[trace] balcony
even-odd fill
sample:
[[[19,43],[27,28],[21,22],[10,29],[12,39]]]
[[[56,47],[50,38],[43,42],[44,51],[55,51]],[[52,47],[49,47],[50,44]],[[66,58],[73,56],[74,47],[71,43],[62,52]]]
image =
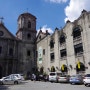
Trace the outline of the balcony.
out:
[[[76,57],[80,57],[83,56],[83,52],[79,52],[75,54]]]
[[[59,59],[63,60],[67,60],[67,56],[64,56]]]

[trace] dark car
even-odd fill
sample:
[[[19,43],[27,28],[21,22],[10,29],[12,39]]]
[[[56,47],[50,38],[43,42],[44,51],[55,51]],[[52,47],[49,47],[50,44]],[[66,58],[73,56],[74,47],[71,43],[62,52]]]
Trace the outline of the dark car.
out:
[[[43,81],[46,81],[44,82],[48,81],[48,77],[50,76],[46,75],[43,75]]]

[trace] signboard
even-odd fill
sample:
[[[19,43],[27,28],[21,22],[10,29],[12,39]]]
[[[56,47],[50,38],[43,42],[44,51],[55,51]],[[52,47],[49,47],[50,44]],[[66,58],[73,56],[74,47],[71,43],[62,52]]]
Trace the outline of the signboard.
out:
[[[38,61],[40,65],[42,62],[42,47],[39,47],[38,52]]]

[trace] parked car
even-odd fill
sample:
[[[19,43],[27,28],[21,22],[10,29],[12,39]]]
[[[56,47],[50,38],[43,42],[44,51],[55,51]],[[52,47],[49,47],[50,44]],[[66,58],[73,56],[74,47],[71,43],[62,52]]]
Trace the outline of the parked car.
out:
[[[18,77],[14,76],[8,75],[10,76],[2,77],[4,78],[0,79],[0,83],[3,84],[17,84],[21,83],[22,80],[17,78]]]
[[[68,83],[69,81],[70,76],[68,75],[59,75],[58,78],[58,82],[61,82]]]
[[[32,74],[31,79],[31,81],[36,81],[36,75],[34,74]]]
[[[85,86],[90,86],[90,74],[86,74],[83,80]]]
[[[82,75],[72,75],[69,80],[70,84],[83,84],[83,79]]]
[[[43,75],[43,81],[46,81],[44,82],[48,81],[48,75]]]
[[[3,79],[6,77],[2,77],[0,80],[0,84],[1,86]]]
[[[58,76],[58,75],[61,75],[61,73],[54,72],[50,72],[49,75],[49,81],[52,82],[58,82],[58,78],[57,80]]]
[[[11,76],[16,76],[18,79],[25,80],[23,74],[11,74]]]
[[[0,80],[1,81],[5,78],[7,77],[2,77]]]

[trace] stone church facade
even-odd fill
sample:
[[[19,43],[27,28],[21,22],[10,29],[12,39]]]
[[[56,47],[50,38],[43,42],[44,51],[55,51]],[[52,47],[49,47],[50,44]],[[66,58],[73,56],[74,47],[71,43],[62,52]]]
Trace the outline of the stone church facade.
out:
[[[15,73],[22,73],[26,74],[27,73],[31,73],[35,70],[36,66],[36,42],[35,44],[36,38],[36,17],[33,15],[29,13],[25,13],[21,14],[18,18],[17,23],[18,21],[18,29],[15,37],[10,31],[9,33],[9,31],[5,26],[1,20],[0,25],[0,79],[3,76],[10,75],[8,74]]]
[[[61,29],[56,28],[53,34],[50,35],[46,29],[46,33],[42,32],[42,30],[40,30],[39,35],[38,33],[36,44],[37,42],[37,66],[38,70],[42,73],[47,73],[47,74],[52,71],[60,72],[64,74],[70,74],[68,75],[79,74],[83,74],[90,73],[90,12],[88,12],[85,10],[84,9],[81,13],[80,17],[73,22],[71,22],[68,20],[63,28]]]
[[[15,36],[10,32],[9,31],[1,21],[0,24],[0,77],[8,75],[12,73],[25,73],[23,74],[32,73],[37,70],[41,73],[47,73],[47,74],[52,71],[61,72],[65,74],[70,74],[68,75],[77,74],[81,74],[90,73],[90,39],[90,12],[83,10],[81,13],[80,17],[73,22],[67,21],[64,27],[61,29],[56,28],[53,34],[49,34],[48,30],[46,30],[46,33],[42,32],[42,30],[40,30],[36,38],[36,34],[37,32],[36,29],[36,17],[33,15],[29,13],[24,13],[19,16],[17,21],[18,23],[18,29]]]

